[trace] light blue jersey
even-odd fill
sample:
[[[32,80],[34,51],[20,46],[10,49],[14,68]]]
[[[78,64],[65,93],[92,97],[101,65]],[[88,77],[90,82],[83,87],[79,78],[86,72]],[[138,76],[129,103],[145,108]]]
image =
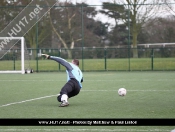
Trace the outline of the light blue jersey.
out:
[[[78,82],[80,86],[80,88],[82,88],[83,76],[82,72],[77,65],[74,64],[69,62],[62,58],[53,56],[50,56],[50,59],[53,60],[57,61],[59,63],[65,67],[66,67],[67,78],[67,82],[68,81],[72,78],[76,79]]]

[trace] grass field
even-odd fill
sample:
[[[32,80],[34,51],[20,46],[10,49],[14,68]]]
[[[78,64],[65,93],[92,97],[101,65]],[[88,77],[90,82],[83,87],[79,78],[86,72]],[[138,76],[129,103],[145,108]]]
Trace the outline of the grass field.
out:
[[[59,103],[56,98],[56,96],[59,92],[62,86],[65,84],[66,76],[65,72],[39,73],[27,74],[23,75],[19,74],[0,74],[0,118],[117,118],[160,118],[158,119],[167,118],[175,118],[175,72],[160,72],[155,72],[84,72],[84,78],[83,87],[79,95],[73,98],[69,99],[70,106],[65,108],[58,107]],[[21,131],[35,132],[42,131],[63,131],[74,132],[78,131],[85,132],[91,132],[115,131],[119,132],[130,131],[136,132],[151,131],[155,132],[159,131],[164,132],[169,132],[175,128],[175,126],[52,126],[0,126],[0,131],[4,132]],[[124,97],[120,97],[117,92],[120,87],[123,87],[127,89],[127,95]]]

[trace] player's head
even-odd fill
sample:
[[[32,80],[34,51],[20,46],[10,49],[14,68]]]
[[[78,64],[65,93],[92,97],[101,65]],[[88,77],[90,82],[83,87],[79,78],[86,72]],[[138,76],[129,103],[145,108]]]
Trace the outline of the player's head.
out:
[[[74,64],[78,66],[79,66],[79,60],[77,59],[73,59],[72,62]]]

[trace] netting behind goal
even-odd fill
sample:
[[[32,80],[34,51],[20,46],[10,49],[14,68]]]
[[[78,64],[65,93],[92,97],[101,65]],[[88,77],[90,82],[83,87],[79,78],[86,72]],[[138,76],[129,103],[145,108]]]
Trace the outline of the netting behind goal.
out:
[[[0,73],[23,73],[21,74],[28,73],[32,73],[33,71],[30,66],[30,58],[26,45],[24,37],[13,37],[15,38],[7,37],[0,37]]]

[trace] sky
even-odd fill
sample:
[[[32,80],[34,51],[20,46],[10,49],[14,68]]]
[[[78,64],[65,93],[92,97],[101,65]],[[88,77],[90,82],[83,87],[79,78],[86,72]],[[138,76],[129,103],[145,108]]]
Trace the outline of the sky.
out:
[[[81,3],[82,2],[88,3],[86,4],[90,5],[96,5],[97,10],[101,9],[101,6],[104,1],[105,2],[110,2],[110,0],[71,0],[71,2],[76,2],[74,3],[79,2]],[[98,13],[98,16],[97,14],[95,20],[99,20],[103,22],[103,23],[107,23],[106,22],[113,24],[110,26],[113,26],[115,22],[113,22],[115,21],[111,19],[106,16],[105,16],[102,14]],[[99,4],[100,6],[98,6]]]
[[[75,4],[76,2],[80,3],[84,2],[88,4],[89,5],[94,5],[95,6],[97,10],[101,9],[101,6],[103,2],[111,2],[114,0],[71,0],[70,1]],[[106,16],[102,14],[98,13],[98,16],[97,14],[95,20],[99,20],[103,22],[104,23],[106,23],[107,22],[112,24],[111,27],[114,25],[115,25],[115,21],[114,20],[109,18]],[[162,13],[163,9],[162,10],[160,13],[160,15],[163,14],[165,15],[165,13]],[[171,14],[175,15],[175,10],[173,13],[171,10]],[[169,14],[166,9],[165,12]],[[62,0],[64,1],[66,0],[64,0]],[[68,2],[69,0],[67,0]]]
[[[72,0],[74,1],[81,2],[85,2],[90,5],[102,5],[102,2],[105,2],[109,0]]]

